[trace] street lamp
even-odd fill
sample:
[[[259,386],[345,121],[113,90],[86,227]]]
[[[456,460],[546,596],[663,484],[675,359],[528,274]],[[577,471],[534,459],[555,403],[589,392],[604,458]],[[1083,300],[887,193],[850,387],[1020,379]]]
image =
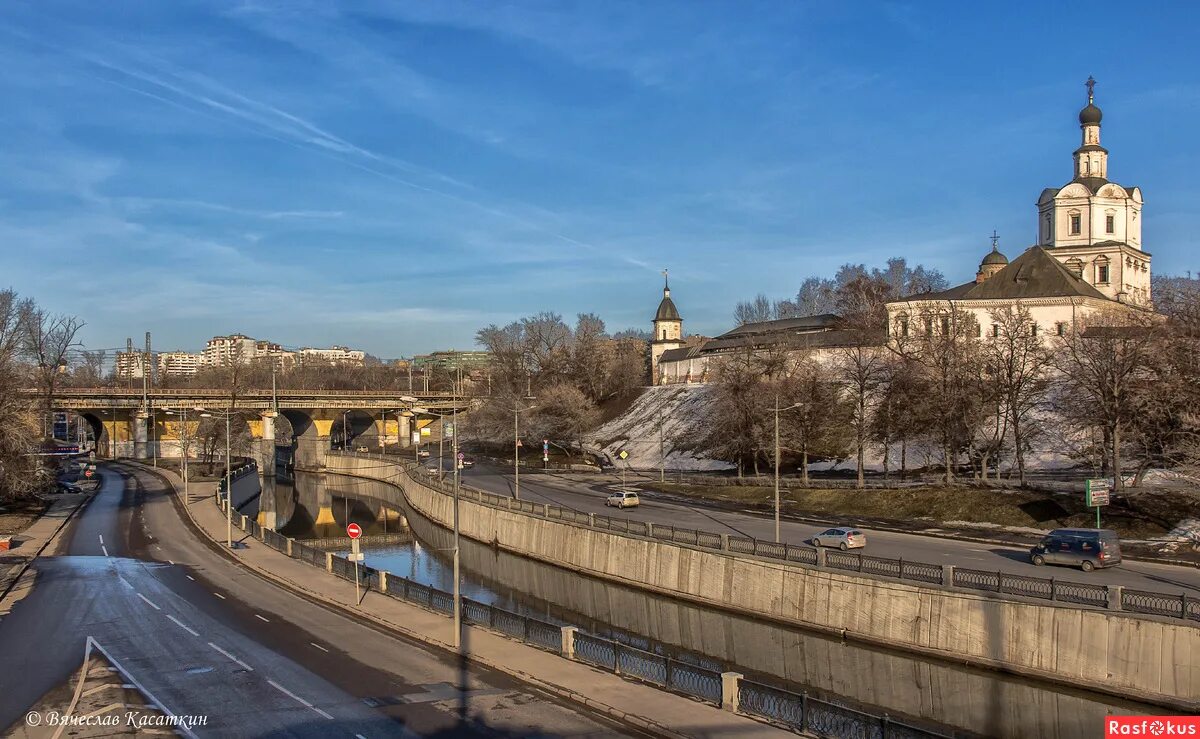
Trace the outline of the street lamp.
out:
[[[201,411],[201,417],[224,417],[226,429],[226,452],[225,456],[226,476],[226,486],[227,534],[227,545],[230,549],[234,549],[232,537],[232,494],[230,421],[234,411],[218,412],[209,412],[199,407],[195,410]]]
[[[453,434],[454,472],[453,497],[453,619],[454,626],[453,642],[456,650],[460,650],[461,640],[461,605],[459,576],[460,562],[459,537],[460,533],[459,516],[459,494],[460,488],[456,414],[458,409],[454,407],[451,414]],[[414,413],[422,413],[437,416],[444,421],[445,414],[435,413],[421,407],[415,407],[411,409]],[[439,470],[443,464],[439,456]]]
[[[779,429],[779,416],[781,412],[799,407],[804,404],[798,402],[783,408],[779,408],[779,398],[777,393],[775,397],[774,414],[774,517],[775,539],[776,544],[781,541],[780,532],[780,452]]]
[[[189,487],[189,460],[190,444],[188,440],[188,435],[187,408],[185,407],[179,411],[182,419],[182,432],[181,459],[182,473],[184,485],[185,504],[190,503]],[[168,408],[163,411],[167,415],[173,415],[177,412]]]
[[[534,410],[538,406],[532,406],[525,408],[519,408],[514,406],[513,410],[514,414],[514,499],[519,500],[519,454],[521,445],[518,425],[519,413]]]

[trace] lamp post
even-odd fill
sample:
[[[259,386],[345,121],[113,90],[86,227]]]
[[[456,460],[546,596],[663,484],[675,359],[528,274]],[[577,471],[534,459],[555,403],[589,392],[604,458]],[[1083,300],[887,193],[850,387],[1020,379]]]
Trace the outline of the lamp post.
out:
[[[799,407],[802,403],[794,403],[788,407],[780,408],[778,393],[775,397],[774,414],[774,517],[775,543],[781,542],[780,527],[780,461],[779,416],[781,412]]]
[[[514,499],[519,500],[519,454],[521,446],[519,431],[519,413],[536,409],[537,406],[530,406],[526,408],[518,408],[514,405]]]
[[[179,411],[182,419],[181,460],[182,473],[184,485],[185,504],[190,503],[189,486],[189,458],[190,444],[188,439],[187,410],[185,406]],[[174,415],[175,411],[166,408],[163,412],[167,415]]]
[[[348,411],[343,412],[343,451],[349,451],[348,417],[349,410]]]
[[[198,408],[202,417],[224,416],[226,431],[226,448],[225,461],[226,473],[225,477],[227,521],[227,546],[233,550],[232,529],[232,492],[231,469],[231,453],[230,422],[233,412],[207,412],[202,408]]]
[[[459,482],[457,450],[457,425],[456,420],[457,408],[453,407],[451,415],[453,428],[454,472],[453,499],[453,624],[454,631],[453,636],[454,649],[459,650],[461,645],[461,608],[460,587],[459,512]],[[437,416],[444,421],[445,414],[435,413],[423,407],[415,407],[411,409],[414,413],[423,413]],[[441,462],[439,457],[439,468]]]

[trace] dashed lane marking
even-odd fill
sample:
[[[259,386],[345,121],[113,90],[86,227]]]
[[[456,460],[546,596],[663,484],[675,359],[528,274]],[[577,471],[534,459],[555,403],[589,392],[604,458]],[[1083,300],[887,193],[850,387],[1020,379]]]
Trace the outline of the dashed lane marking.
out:
[[[323,710],[316,707],[311,708],[318,714],[329,720],[333,720],[335,718]]]
[[[227,599],[226,598],[225,596],[217,592],[214,592],[213,595],[223,600]]]
[[[321,645],[311,642],[310,643],[311,645],[320,650],[327,653],[330,651],[326,648],[321,646]]]
[[[137,593],[138,597],[140,598],[156,610],[161,610],[160,607],[140,593]]]
[[[254,614],[256,618],[260,619],[264,622],[268,622],[269,624],[269,619],[266,618],[258,614]]]
[[[195,581],[195,578],[190,575],[186,575],[187,579],[194,581]]]
[[[211,642],[207,644],[212,648],[239,665],[248,671],[253,671],[253,668],[241,660],[222,648]]]
[[[167,614],[167,618],[174,622],[177,625],[187,631],[194,636],[199,636],[198,632],[192,629],[178,619],[172,615]]]
[[[310,708],[314,707],[311,703],[303,699],[272,680],[268,680],[268,683],[278,690],[304,706]]]
[[[102,535],[98,535],[100,544],[103,545],[104,545],[104,540]]]
[[[102,543],[101,547],[103,554],[103,556],[107,557],[109,556],[106,548]]]

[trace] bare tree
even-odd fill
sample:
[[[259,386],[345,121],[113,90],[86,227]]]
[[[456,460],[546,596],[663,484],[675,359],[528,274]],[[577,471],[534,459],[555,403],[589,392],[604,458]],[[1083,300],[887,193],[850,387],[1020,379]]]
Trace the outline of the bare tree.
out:
[[[992,324],[989,338],[983,342],[985,366],[990,370],[996,396],[1002,404],[1002,413],[1007,425],[1011,427],[1019,484],[1024,485],[1026,472],[1025,455],[1033,435],[1034,418],[1038,410],[1044,407],[1048,399],[1052,354],[1044,336],[1041,336],[1029,310],[1023,306],[1010,306],[989,311]]]
[[[19,314],[23,348],[33,365],[34,375],[44,400],[44,422],[48,423],[52,414],[55,392],[68,368],[68,352],[76,343],[76,337],[84,324],[78,317],[61,314],[50,314],[29,301],[23,301]]]
[[[772,320],[776,317],[773,303],[764,294],[760,294],[751,301],[739,302],[736,306],[734,312],[734,320],[737,325],[762,322]]]
[[[849,422],[853,436],[856,461],[857,487],[865,487],[865,455],[869,440],[874,408],[881,385],[884,383],[887,369],[887,357],[882,347],[860,334],[852,345],[838,349],[835,367],[836,376],[846,393],[850,411]]]
[[[1114,479],[1114,490],[1124,489],[1122,451],[1123,433],[1132,426],[1139,406],[1138,390],[1149,378],[1153,351],[1162,334],[1162,324],[1153,315],[1122,307],[1089,314],[1081,329],[1071,330],[1057,342],[1054,363],[1059,372],[1057,406],[1061,414],[1082,424],[1099,426],[1103,432],[1106,454]]]
[[[0,291],[0,500],[22,498],[36,491],[46,480],[39,457],[32,455],[38,446],[39,427],[36,403],[23,396],[19,391],[26,386],[30,373],[27,363],[23,362],[24,330],[20,317],[32,309],[32,301],[22,300],[12,289]]]
[[[946,484],[954,481],[954,468],[959,457],[970,445],[983,418],[981,411],[981,355],[978,344],[978,324],[973,315],[952,305],[929,304],[919,307],[915,315],[901,317],[902,325],[892,332],[893,340],[890,346],[920,369],[924,384],[931,393],[929,423],[936,436],[941,452]]]

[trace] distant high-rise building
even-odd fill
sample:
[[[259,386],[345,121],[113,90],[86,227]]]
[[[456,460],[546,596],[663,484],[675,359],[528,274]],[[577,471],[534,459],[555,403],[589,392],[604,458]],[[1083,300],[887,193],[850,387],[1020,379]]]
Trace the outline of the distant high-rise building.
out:
[[[360,366],[364,364],[366,355],[364,351],[350,349],[344,346],[334,346],[326,349],[306,347],[299,349],[298,358],[301,363],[308,364],[323,364]]]
[[[196,374],[203,364],[204,355],[200,353],[193,353],[181,351],[159,352],[156,357],[158,370],[161,376],[188,376]]]
[[[115,377],[120,380],[130,380],[134,379],[141,380],[145,372],[150,367],[144,351],[117,351],[115,365]]]

